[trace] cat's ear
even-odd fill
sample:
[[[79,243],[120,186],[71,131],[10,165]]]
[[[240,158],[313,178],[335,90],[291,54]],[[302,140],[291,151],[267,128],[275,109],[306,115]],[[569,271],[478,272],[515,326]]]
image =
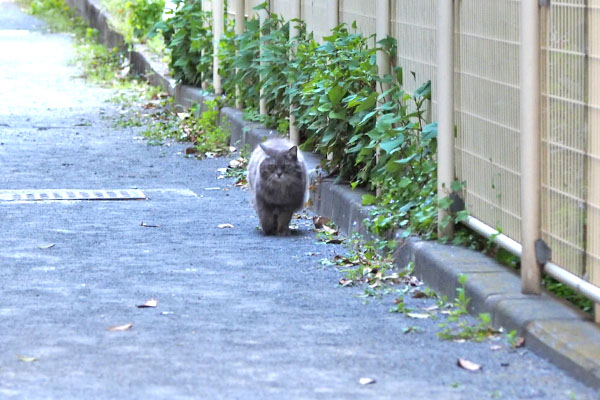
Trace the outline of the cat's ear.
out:
[[[296,146],[294,146],[290,148],[287,153],[293,160],[297,160],[297,155],[298,147]]]
[[[277,154],[273,149],[268,147],[269,146],[264,145],[264,143],[260,143],[259,145],[266,155],[270,157],[275,157]]]

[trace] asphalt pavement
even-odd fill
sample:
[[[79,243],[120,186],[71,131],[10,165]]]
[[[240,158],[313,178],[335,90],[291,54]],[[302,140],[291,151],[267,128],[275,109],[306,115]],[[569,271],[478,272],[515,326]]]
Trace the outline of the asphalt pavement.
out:
[[[442,341],[436,336],[445,317],[417,319],[389,311],[395,297],[364,298],[364,287],[343,288],[337,285],[342,273],[323,261],[346,252],[344,246],[320,243],[307,213],[294,220],[298,231],[290,237],[263,237],[245,191],[216,171],[228,164],[228,159],[193,160],[182,155],[185,144],[150,146],[140,138],[140,128],[116,128],[122,107],[110,101],[115,91],[86,84],[73,64],[72,38],[67,34],[46,33],[42,22],[21,12],[15,4],[0,1],[0,224],[0,398],[31,399],[358,399],[598,399],[598,393],[523,347],[512,349],[503,337],[478,343]],[[146,200],[33,200],[34,188],[56,198],[64,188],[91,196],[135,188],[144,192]],[[407,298],[407,305],[420,310],[435,304],[435,300]],[[456,366],[459,357],[483,366],[474,372]],[[156,307],[137,308],[151,298],[157,301]],[[370,378],[374,383],[362,385],[361,378]],[[19,201],[10,190],[26,196]]]

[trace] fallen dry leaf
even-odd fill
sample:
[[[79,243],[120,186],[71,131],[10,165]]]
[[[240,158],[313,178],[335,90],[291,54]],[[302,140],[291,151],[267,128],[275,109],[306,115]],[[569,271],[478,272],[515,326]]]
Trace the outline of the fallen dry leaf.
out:
[[[339,233],[336,229],[332,228],[331,227],[327,225],[323,225],[320,229],[322,231],[330,235],[336,235]]]
[[[362,385],[365,385],[372,384],[376,383],[376,380],[371,378],[365,377],[359,379],[359,383]]]
[[[142,221],[140,225],[140,226],[144,227],[157,228],[161,226],[159,225],[148,224]]]
[[[513,346],[513,348],[519,348],[524,346],[525,344],[525,338],[523,337],[519,337],[515,342]]]
[[[429,296],[424,292],[419,290],[415,290],[412,294],[412,298],[418,299],[419,298],[426,298]]]
[[[138,308],[152,308],[156,307],[158,302],[154,299],[150,299],[143,304],[141,305],[137,305]]]
[[[109,327],[108,330],[111,331],[125,331],[130,329],[133,325],[132,323],[128,323],[128,324],[116,326]]]
[[[348,258],[344,256],[340,255],[336,255],[333,260],[336,264],[343,266],[355,265],[359,265],[361,261],[357,260],[351,260]]]
[[[352,285],[354,282],[354,281],[349,279],[343,278],[342,277],[339,281],[339,284],[344,287]]]
[[[324,227],[325,225],[330,223],[331,221],[329,218],[321,216],[314,216],[313,218],[313,222],[316,229],[320,229]]]
[[[414,313],[407,313],[407,316],[411,318],[418,319],[426,319],[431,317],[431,315],[430,314]]]
[[[457,361],[457,365],[462,368],[471,371],[477,371],[481,369],[483,367],[480,365],[465,359],[459,358]]]
[[[38,359],[39,358],[35,357],[20,356],[18,357],[19,361],[26,362],[34,362],[38,360]]]
[[[48,249],[54,247],[55,245],[54,243],[50,243],[48,244],[44,244],[38,245],[38,248],[43,249]]]
[[[344,240],[343,238],[331,238],[326,240],[325,243],[330,244],[341,244],[345,241]]]
[[[220,224],[216,226],[220,229],[230,228],[234,228],[234,225],[227,223],[223,223],[225,224]]]
[[[234,159],[229,162],[228,167],[233,169],[242,168],[247,164],[247,159],[243,158],[237,158],[239,159]]]

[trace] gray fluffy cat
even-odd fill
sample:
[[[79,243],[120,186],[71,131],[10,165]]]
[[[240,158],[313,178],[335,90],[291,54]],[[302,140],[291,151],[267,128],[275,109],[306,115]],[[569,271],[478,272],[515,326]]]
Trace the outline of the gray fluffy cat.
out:
[[[252,154],[249,162],[247,178],[252,202],[257,212],[263,232],[267,235],[277,235],[284,236],[290,234],[289,225],[292,216],[295,211],[302,208],[304,204],[307,184],[307,172],[303,157],[297,146],[284,139],[271,139],[256,147]]]

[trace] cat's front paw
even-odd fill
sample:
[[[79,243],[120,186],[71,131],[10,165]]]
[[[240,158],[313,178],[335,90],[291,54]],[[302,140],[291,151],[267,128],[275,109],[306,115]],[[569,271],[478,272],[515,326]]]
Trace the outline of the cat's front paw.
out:
[[[289,236],[291,235],[291,231],[287,226],[286,228],[282,228],[277,231],[277,236]]]

